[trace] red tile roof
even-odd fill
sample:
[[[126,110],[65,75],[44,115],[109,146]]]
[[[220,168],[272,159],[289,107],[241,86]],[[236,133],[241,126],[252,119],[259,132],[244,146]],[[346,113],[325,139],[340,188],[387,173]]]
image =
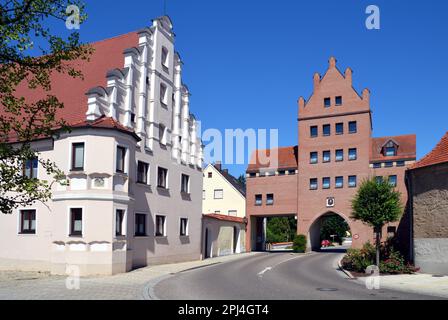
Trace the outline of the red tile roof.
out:
[[[447,131],[439,142],[434,148],[434,149],[414,164],[410,169],[414,169],[434,165],[436,164],[448,162],[448,133]]]
[[[371,138],[371,142],[370,159],[371,162],[380,161],[391,161],[403,159],[416,159],[416,134],[411,134],[409,135],[394,136],[390,136],[375,138]],[[397,155],[395,156],[387,156],[387,157],[382,154],[382,149],[385,144],[391,140],[397,144],[398,144]]]
[[[132,32],[123,35],[90,44],[94,48],[94,52],[90,57],[90,61],[86,61],[80,60],[71,62],[70,65],[75,65],[77,69],[82,71],[84,79],[78,78],[75,79],[65,74],[54,72],[51,77],[52,89],[49,93],[39,89],[33,90],[28,89],[26,83],[22,82],[16,91],[16,96],[26,98],[27,102],[32,102],[42,98],[49,94],[55,95],[64,105],[63,109],[58,110],[57,115],[57,119],[64,119],[69,125],[86,120],[87,104],[87,98],[86,94],[88,90],[94,87],[101,86],[106,87],[106,72],[115,68],[123,68],[124,64],[124,60],[123,51],[128,48],[138,46],[138,36],[136,32]],[[0,104],[0,115],[4,109]]]
[[[69,126],[72,128],[85,128],[90,127],[108,129],[115,129],[122,132],[132,134],[137,140],[141,139],[135,134],[133,130],[126,127],[122,125],[117,121],[114,119],[110,117],[103,116],[93,121],[91,121],[85,120],[73,123]]]
[[[289,146],[287,147],[281,147],[273,149],[272,150],[276,150],[278,153],[278,169],[293,169],[298,167],[298,161],[297,157],[298,151],[298,146]],[[268,158],[271,154],[271,149],[261,149],[253,152],[246,172],[256,171],[265,168],[270,168],[272,165],[272,163],[265,164],[259,161],[264,159],[265,155]],[[266,155],[260,153],[266,152]]]
[[[233,216],[229,216],[220,214],[218,214],[212,213],[214,214],[203,214],[203,217],[206,217],[215,219],[223,221],[235,222],[240,223],[245,223],[243,218]]]

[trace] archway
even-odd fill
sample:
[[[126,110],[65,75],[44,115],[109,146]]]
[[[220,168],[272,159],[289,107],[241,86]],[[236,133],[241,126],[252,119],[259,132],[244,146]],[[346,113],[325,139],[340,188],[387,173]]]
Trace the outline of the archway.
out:
[[[341,214],[331,211],[326,212],[315,218],[309,229],[308,236],[308,247],[313,251],[321,251],[322,249],[323,240],[325,240],[331,245],[324,248],[346,248],[351,246],[351,228],[349,219]]]

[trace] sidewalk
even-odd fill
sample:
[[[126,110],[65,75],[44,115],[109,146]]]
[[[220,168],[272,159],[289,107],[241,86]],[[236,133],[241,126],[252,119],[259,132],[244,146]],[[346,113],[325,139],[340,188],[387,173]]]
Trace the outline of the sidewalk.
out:
[[[448,298],[448,276],[438,277],[428,274],[407,274],[405,275],[385,275],[380,277],[380,287],[386,289],[393,289],[393,290],[409,292],[439,297]],[[357,281],[365,285],[366,278],[358,278]]]
[[[68,290],[66,284],[67,277],[63,276],[52,276],[47,273],[38,273],[14,271],[0,271],[0,300],[13,300],[17,299],[32,300],[114,300],[139,300],[147,298],[145,290],[146,284],[160,277],[194,268],[198,268],[248,257],[260,253],[244,253],[202,260],[171,264],[151,266],[135,270],[127,273],[110,276],[84,277],[80,279],[80,289]]]

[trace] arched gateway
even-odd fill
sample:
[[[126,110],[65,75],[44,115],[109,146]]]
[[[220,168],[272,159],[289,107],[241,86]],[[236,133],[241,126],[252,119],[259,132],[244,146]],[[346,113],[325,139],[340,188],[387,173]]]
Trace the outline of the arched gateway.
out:
[[[265,217],[291,215],[297,216],[297,233],[308,235],[308,246],[316,248],[319,224],[323,216],[334,213],[344,218],[350,226],[353,237],[352,247],[359,248],[367,241],[374,241],[373,230],[360,222],[350,219],[351,211],[351,202],[363,180],[373,176],[388,177],[402,195],[402,203],[406,204],[407,196],[404,178],[406,169],[416,161],[416,135],[372,138],[372,116],[370,108],[370,91],[366,89],[359,93],[354,88],[352,81],[352,70],[348,67],[343,74],[336,66],[336,59],[331,57],[324,77],[317,73],[313,77],[313,93],[307,101],[301,96],[298,101],[298,119],[291,114],[291,121],[298,121],[298,142],[297,146],[281,147],[276,150],[256,150],[252,155],[247,170],[246,211],[248,227],[246,242],[247,250],[251,250],[254,246],[250,241],[257,241],[256,232],[258,222]],[[275,159],[270,159],[270,155],[275,155]],[[383,231],[383,235],[387,236],[388,232]]]
[[[351,233],[352,232],[351,221],[347,217],[342,214],[332,211],[328,211],[324,213],[319,215],[313,219],[309,227],[307,235],[307,249],[310,250],[316,251],[321,249],[321,235],[322,222],[323,222],[325,218],[336,216],[340,217],[346,221],[349,227]]]

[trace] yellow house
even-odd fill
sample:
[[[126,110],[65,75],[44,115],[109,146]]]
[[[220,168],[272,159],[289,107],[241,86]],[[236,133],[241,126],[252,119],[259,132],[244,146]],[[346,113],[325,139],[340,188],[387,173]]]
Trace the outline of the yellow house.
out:
[[[245,234],[246,230],[245,209],[246,205],[245,190],[245,186],[234,177],[228,173],[228,170],[222,168],[221,163],[217,163],[213,165],[209,164],[203,171],[203,196],[202,200],[203,218],[203,257],[206,258],[226,255],[236,253],[240,253],[245,251]]]

